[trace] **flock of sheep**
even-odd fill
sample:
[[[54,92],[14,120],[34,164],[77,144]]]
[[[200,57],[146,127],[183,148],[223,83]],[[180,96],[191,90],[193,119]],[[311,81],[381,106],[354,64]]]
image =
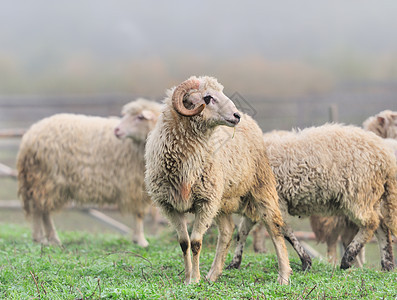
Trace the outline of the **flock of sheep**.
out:
[[[233,103],[223,92],[223,86],[214,78],[205,76],[190,78],[168,91],[163,104],[141,99],[128,103],[123,107],[121,119],[68,114],[58,114],[36,122],[23,136],[17,158],[18,190],[27,216],[32,218],[33,240],[40,243],[61,244],[54,225],[51,214],[72,201],[78,203],[117,204],[120,210],[134,215],[133,241],[144,248],[148,245],[143,233],[143,219],[153,202],[176,230],[184,261],[186,283],[200,281],[199,259],[203,236],[214,220],[219,233],[215,257],[206,279],[214,281],[221,275],[235,226],[231,214],[241,214],[235,253],[229,268],[238,268],[241,264],[244,245],[248,235],[254,225],[265,226],[276,250],[279,270],[278,283],[287,285],[291,273],[285,239],[291,244],[300,257],[303,270],[311,268],[311,258],[296,238],[287,216],[309,216],[318,240],[327,242],[329,259],[335,259],[336,241],[340,235],[346,249],[340,267],[344,269],[349,268],[358,256],[357,263],[362,265],[364,245],[376,234],[380,249],[382,270],[391,271],[394,267],[391,234],[397,235],[397,112],[384,111],[364,122],[364,128],[335,124],[290,131],[275,131],[263,134],[256,122],[249,116],[240,112]],[[186,213],[194,213],[194,222],[190,236],[187,227]]]

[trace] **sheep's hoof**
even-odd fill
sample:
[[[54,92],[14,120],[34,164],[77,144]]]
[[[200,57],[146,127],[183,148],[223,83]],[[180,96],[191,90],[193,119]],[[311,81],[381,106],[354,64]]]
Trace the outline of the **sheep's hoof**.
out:
[[[347,269],[351,267],[353,262],[354,262],[355,256],[352,255],[348,253],[348,251],[347,249],[343,257],[342,258],[341,262],[340,269],[344,269],[343,270]]]
[[[191,283],[196,284],[194,283],[199,283],[200,282],[200,278],[196,279],[192,279],[191,282]]]
[[[48,243],[46,238],[42,237],[40,238],[33,238],[33,242],[35,243],[39,243],[45,245]]]
[[[277,281],[280,285],[288,285],[289,283],[289,279],[288,277],[284,277],[280,275],[279,274]]]
[[[394,265],[393,261],[382,261],[381,263],[382,267],[382,271],[393,271],[394,267]]]
[[[342,259],[340,267],[340,269],[345,270],[351,267],[351,263],[348,262],[344,259]]]
[[[59,238],[53,237],[54,238],[49,238],[47,244],[47,245],[62,246],[62,244]]]
[[[263,254],[267,253],[267,251],[266,247],[262,247],[254,246],[254,252],[259,254]]]
[[[302,271],[309,271],[311,269],[312,263],[311,259],[309,258],[307,259],[302,260]]]
[[[219,275],[215,274],[215,271],[210,270],[206,277],[207,280],[211,282],[215,282],[218,278],[220,275],[221,274],[217,274]]]
[[[141,240],[133,240],[133,244],[134,243],[141,247],[145,248],[149,246],[149,244],[147,240],[145,239]]]
[[[239,269],[239,268],[241,264],[241,260],[237,261],[235,261],[233,260],[226,268],[227,270],[234,269]]]

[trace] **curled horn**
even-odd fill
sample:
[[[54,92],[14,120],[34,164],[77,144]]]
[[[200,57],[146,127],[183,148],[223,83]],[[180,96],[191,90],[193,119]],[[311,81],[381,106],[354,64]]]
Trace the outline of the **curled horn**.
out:
[[[200,81],[194,79],[190,79],[183,82],[176,87],[173,93],[172,98],[172,104],[174,108],[180,115],[189,117],[197,115],[202,112],[205,107],[205,103],[191,110],[188,109],[184,106],[183,101],[184,97],[190,90],[194,89],[198,90],[200,83]]]

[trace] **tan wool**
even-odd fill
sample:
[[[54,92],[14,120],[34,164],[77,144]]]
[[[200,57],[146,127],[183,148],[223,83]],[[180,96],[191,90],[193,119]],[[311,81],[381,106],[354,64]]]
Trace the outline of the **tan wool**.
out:
[[[200,278],[199,263],[202,237],[214,219],[218,226],[219,234],[217,251],[212,267],[206,277],[213,282],[221,273],[234,227],[231,217],[232,212],[242,214],[255,221],[263,218],[273,236],[279,260],[279,283],[287,283],[291,271],[285,246],[280,229],[284,225],[279,208],[274,177],[268,164],[261,130],[255,121],[247,115],[239,113],[231,101],[222,92],[223,88],[214,77],[204,77],[192,77],[177,87],[168,91],[168,97],[164,100],[165,108],[154,129],[148,137],[146,152],[146,182],[148,191],[153,200],[162,210],[176,229],[184,257],[185,267],[185,283],[198,282]],[[187,232],[185,216],[188,211],[196,215],[190,238]],[[183,105],[195,111],[194,117],[174,99],[177,95],[182,95],[184,101]],[[193,265],[190,259],[190,250],[193,254]],[[204,109],[195,109],[200,105],[204,105]]]
[[[115,127],[119,124],[120,119],[71,114],[57,114],[42,120],[32,125],[22,138],[17,158],[18,182],[18,192],[23,201],[23,206],[27,216],[33,218],[33,238],[36,242],[61,244],[57,234],[50,214],[72,202],[79,204],[117,204],[121,212],[134,214],[136,222],[141,222],[151,202],[144,188],[144,153],[145,141],[120,140],[114,134]],[[150,101],[139,100],[126,105],[136,116],[143,110],[153,110],[158,116],[160,105]],[[143,246],[147,246],[147,242],[143,235],[143,230],[138,228],[134,233],[133,240]],[[144,131],[145,136],[149,133]]]

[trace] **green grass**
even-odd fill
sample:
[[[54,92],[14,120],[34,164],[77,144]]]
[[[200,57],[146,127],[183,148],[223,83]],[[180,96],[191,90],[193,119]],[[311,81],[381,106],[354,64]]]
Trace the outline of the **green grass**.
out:
[[[198,284],[187,285],[183,283],[183,262],[180,248],[172,231],[166,230],[156,238],[149,238],[150,246],[146,249],[142,249],[130,243],[129,238],[111,234],[92,234],[80,232],[59,232],[65,247],[45,247],[32,243],[29,228],[20,225],[0,224],[0,297],[6,299],[196,299],[366,299],[397,299],[397,276],[395,272],[386,273],[367,268],[342,271],[328,264],[314,260],[312,271],[306,272],[300,271],[300,261],[291,255],[291,263],[294,273],[291,277],[291,284],[287,286],[276,285],[277,271],[276,258],[274,254],[265,255],[255,254],[248,249],[244,255],[243,263],[239,270],[224,270],[223,274],[215,284],[202,279]],[[200,262],[202,277],[209,271],[214,255],[215,230],[206,236]],[[231,250],[226,261],[228,262],[233,258]]]

